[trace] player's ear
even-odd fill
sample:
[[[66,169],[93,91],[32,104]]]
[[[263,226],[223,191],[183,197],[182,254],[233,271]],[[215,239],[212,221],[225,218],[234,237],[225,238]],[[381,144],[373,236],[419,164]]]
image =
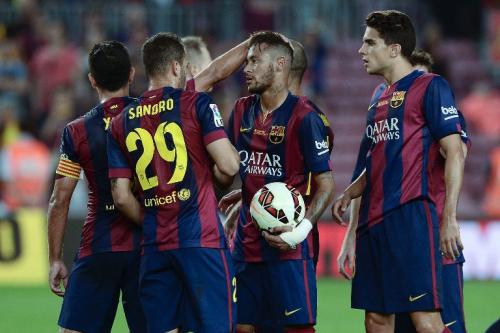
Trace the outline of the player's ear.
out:
[[[401,45],[399,44],[392,44],[390,47],[390,56],[393,58],[398,56],[401,52]]]
[[[175,76],[180,76],[181,72],[181,64],[178,62],[174,60],[173,62],[172,60],[172,71]]]
[[[279,57],[278,57],[276,62],[277,66],[277,71],[280,72],[284,71],[284,69],[286,65],[286,61],[285,57],[281,56]]]
[[[131,84],[133,82],[135,75],[135,68],[133,67],[131,67],[129,75],[128,83]]]
[[[88,73],[88,78],[92,87],[92,88],[96,89],[97,88],[97,84],[95,79],[91,73]]]

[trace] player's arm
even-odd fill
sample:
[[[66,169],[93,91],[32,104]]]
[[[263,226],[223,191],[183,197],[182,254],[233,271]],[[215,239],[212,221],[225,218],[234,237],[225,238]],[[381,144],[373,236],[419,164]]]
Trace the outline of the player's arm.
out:
[[[48,235],[49,257],[50,270],[49,275],[49,283],[51,291],[58,296],[64,296],[64,291],[61,287],[61,282],[66,289],[68,277],[68,271],[62,260],[64,235],[66,227],[68,214],[71,198],[78,181],[78,178],[65,177],[61,177],[55,180],[53,191],[49,201],[47,216],[48,222]]]
[[[349,185],[345,191],[335,200],[332,209],[332,213],[335,220],[340,224],[344,224],[342,217],[345,212],[349,206],[351,202],[351,200],[360,197],[362,194],[366,185],[366,168],[357,179]]]
[[[446,155],[445,170],[445,182],[446,188],[445,205],[443,210],[441,230],[440,231],[440,244],[441,250],[446,257],[454,259],[459,256],[463,246],[461,242],[459,228],[456,216],[459,195],[463,180],[464,164],[465,159],[461,139],[458,133],[444,137],[439,141],[441,148]]]
[[[344,237],[340,252],[338,256],[337,261],[339,271],[346,279],[350,280],[353,278],[355,270],[355,243],[356,231],[358,224],[360,204],[361,204],[361,197],[353,199],[350,208],[350,218],[346,233]],[[351,273],[346,270],[347,267]]]
[[[217,83],[225,79],[237,70],[243,63],[245,61],[249,46],[248,39],[221,55],[209,63],[210,64],[206,67],[194,77],[196,89],[198,91],[207,91]]]
[[[439,142],[441,149],[446,157],[445,166],[445,185],[446,189],[445,204],[442,216],[442,221],[440,229],[440,247],[443,254],[448,258],[453,259],[459,255],[460,251],[463,247],[461,242],[459,229],[456,215],[458,200],[463,178],[464,162],[464,153],[462,147],[460,114],[455,105],[454,96],[446,80],[441,77],[436,76],[429,84],[426,90],[424,98],[423,109],[426,122],[431,134],[435,140]]]
[[[139,202],[136,198],[132,192],[131,187],[131,180],[128,178],[111,178],[111,188],[113,200],[115,205],[117,209],[133,222],[139,225],[142,225],[141,211],[141,207]]]
[[[216,181],[221,187],[226,188],[232,184],[234,177],[239,170],[240,159],[238,153],[235,148],[227,138],[221,138],[221,139],[214,141],[207,145],[207,150],[209,154],[214,162],[213,170],[213,174]]]

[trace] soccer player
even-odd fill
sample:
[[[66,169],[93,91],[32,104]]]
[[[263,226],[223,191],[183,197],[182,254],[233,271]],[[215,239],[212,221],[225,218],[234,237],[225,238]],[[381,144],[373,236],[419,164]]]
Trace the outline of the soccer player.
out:
[[[106,147],[106,134],[111,119],[121,113],[124,107],[133,102],[133,98],[128,97],[129,87],[134,75],[127,49],[121,43],[114,41],[96,43],[89,54],[89,80],[93,88],[98,92],[100,103],[85,115],[71,122],[65,127],[62,136],[60,161],[56,171],[56,179],[48,210],[48,236],[50,269],[49,278],[50,288],[55,294],[64,298],[59,320],[59,324],[64,332],[110,332],[113,323],[121,290],[123,307],[131,332],[144,332],[146,328],[145,320],[140,303],[138,289],[139,265],[140,227],[132,223],[115,209],[108,179],[108,167]],[[64,233],[70,201],[82,168],[88,182],[89,191],[88,212],[83,228],[80,247],[68,282],[68,272],[62,260],[62,252]]]
[[[128,106],[124,113],[113,120],[108,138],[109,173],[115,205],[131,219],[143,225],[143,238],[140,279],[140,296],[148,324],[148,332],[174,332],[178,329],[185,331],[221,333],[234,331],[235,300],[233,295],[236,285],[229,251],[217,210],[217,204],[213,186],[213,179],[226,185],[238,171],[239,163],[238,154],[227,138],[218,109],[209,96],[203,93],[181,90],[185,86],[187,65],[184,47],[177,35],[170,33],[158,33],[147,40],[142,48],[143,61],[149,81],[149,90],[142,95],[139,101]],[[133,177],[138,180],[139,202],[132,194],[130,187]]]
[[[363,195],[356,244],[356,273],[353,279],[352,292],[352,308],[365,309],[365,325],[367,332],[394,332],[394,313],[409,312],[417,332],[451,332],[443,323],[439,311],[442,307],[441,286],[441,250],[447,258],[454,259],[459,255],[462,248],[456,215],[456,208],[463,175],[464,156],[460,137],[461,127],[452,92],[446,81],[437,75],[424,73],[413,69],[409,59],[415,47],[415,33],[410,18],[402,12],[389,10],[370,13],[366,20],[366,28],[360,53],[368,74],[383,76],[390,87],[373,96],[368,112],[365,137],[370,143],[365,169],[334,203],[333,212],[336,219],[341,222],[343,213],[352,199]],[[446,196],[440,231],[432,181],[432,170],[440,148],[446,157],[444,174],[446,189]]]
[[[293,49],[293,58],[288,79],[288,90],[294,95],[299,96],[303,96],[301,85],[303,77],[308,65],[307,55],[302,44],[295,40],[289,39]],[[235,227],[238,220],[239,211],[241,207],[241,189],[233,191],[222,198],[219,205],[226,216],[225,226],[226,228],[226,235],[230,240],[234,234]],[[333,146],[334,135],[327,117],[323,113],[314,103],[308,101],[321,118],[328,133],[327,138],[330,154]],[[317,225],[315,223],[312,230],[313,244],[313,260],[315,268],[319,259],[319,233]]]
[[[237,294],[238,304],[238,332],[254,332],[256,326],[276,326],[287,332],[313,332],[316,318],[316,281],[312,259],[312,236],[310,232],[330,200],[334,186],[331,170],[326,126],[320,116],[307,98],[294,96],[288,91],[288,81],[293,55],[291,44],[276,32],[259,32],[251,36],[245,71],[248,88],[253,95],[237,100],[228,127],[229,137],[239,152],[241,160],[239,172],[243,182],[242,191],[243,203],[234,239],[233,256],[238,284]],[[284,182],[299,190],[309,205],[304,218],[295,229],[275,228],[273,234],[267,233],[262,234],[250,218],[249,207],[252,197],[263,185],[276,181]]]
[[[462,268],[464,259],[462,255],[454,261],[443,257],[443,309],[441,316],[445,325],[453,329],[453,333],[466,332],[463,308],[463,273]],[[359,209],[361,197],[352,200],[350,214],[350,219],[346,234],[338,258],[338,264],[340,273],[350,280],[352,277],[351,273],[346,269],[346,265],[352,273],[355,269],[355,249],[354,245],[355,239],[355,231],[358,225]],[[440,184],[440,186],[436,186],[432,188],[438,191],[435,195],[436,199],[436,208],[438,215],[441,215],[444,204],[445,197],[444,178],[444,172],[445,158],[442,156],[436,158],[436,165],[433,169],[434,184]],[[432,71],[433,60],[430,54],[422,50],[416,50],[412,53],[411,62],[414,68],[427,73]],[[395,319],[395,333],[407,333],[416,332],[408,314],[404,313],[397,313]],[[369,148],[368,141],[363,139],[352,180],[355,181],[365,167],[366,155]],[[465,157],[467,154],[467,146],[470,142],[466,130],[466,123],[461,113],[459,112],[460,120],[462,129],[461,133],[462,147]],[[383,83],[374,91],[384,91],[387,87],[387,83]]]

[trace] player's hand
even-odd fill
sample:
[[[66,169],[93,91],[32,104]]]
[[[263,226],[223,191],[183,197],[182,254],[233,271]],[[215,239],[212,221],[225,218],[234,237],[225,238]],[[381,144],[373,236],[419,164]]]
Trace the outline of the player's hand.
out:
[[[60,297],[64,297],[65,291],[68,281],[68,271],[66,267],[62,261],[58,260],[51,263],[49,274],[49,285],[52,292]],[[61,282],[65,288],[63,290],[61,287]]]
[[[352,199],[351,199],[350,195],[346,192],[345,192],[339,196],[334,202],[332,206],[332,215],[333,217],[335,222],[340,225],[346,226],[347,224],[348,223],[344,222],[342,217],[345,212],[349,206],[350,203]]]
[[[341,274],[348,280],[350,280],[354,277],[355,271],[355,247],[353,239],[346,239],[342,245],[337,261],[339,272]],[[346,237],[350,237],[347,234]]]
[[[286,232],[290,232],[294,229],[293,228],[289,226],[280,226],[278,227],[272,228],[270,232],[268,231],[262,231],[263,236],[270,246],[278,249],[282,251],[286,251],[295,249],[291,246],[280,237],[281,234]]]
[[[464,248],[461,240],[459,226],[457,221],[455,217],[443,211],[442,223],[440,229],[440,249],[442,253],[446,258],[454,260],[459,257],[461,252]]]
[[[234,190],[222,197],[220,201],[219,202],[219,208],[223,214],[228,215],[232,207],[240,201],[242,200],[241,188],[237,190]]]
[[[232,242],[236,228],[239,215],[240,209],[242,205],[242,200],[239,200],[234,204],[229,207],[227,212],[224,214],[226,214],[226,218],[224,226],[225,234],[229,242]]]

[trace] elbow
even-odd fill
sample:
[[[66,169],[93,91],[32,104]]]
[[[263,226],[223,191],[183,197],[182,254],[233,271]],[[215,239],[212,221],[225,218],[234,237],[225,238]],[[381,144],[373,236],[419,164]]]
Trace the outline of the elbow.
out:
[[[238,172],[239,171],[240,159],[238,154],[234,152],[233,156],[225,161],[221,165],[217,165],[217,166],[222,173],[226,175],[231,177],[235,176]]]
[[[115,205],[118,210],[122,211],[125,206],[126,206],[128,199],[128,193],[113,191],[112,194],[113,200]]]

